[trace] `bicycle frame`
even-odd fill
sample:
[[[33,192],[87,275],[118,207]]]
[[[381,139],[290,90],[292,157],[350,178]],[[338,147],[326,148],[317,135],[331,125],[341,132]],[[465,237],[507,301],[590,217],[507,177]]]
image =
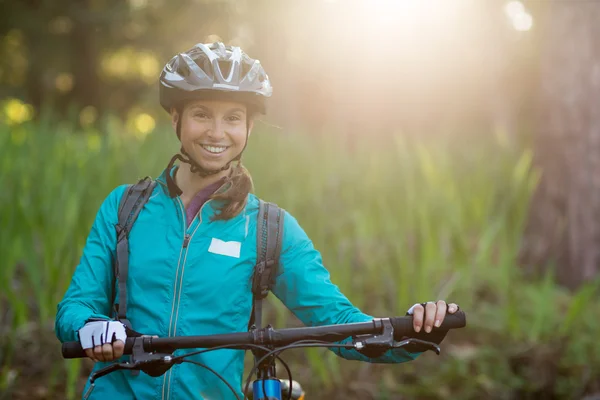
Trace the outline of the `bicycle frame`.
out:
[[[275,357],[268,357],[257,369],[257,378],[252,384],[252,400],[283,400],[283,398],[294,400],[302,400],[304,397],[304,393],[300,387],[296,388],[296,393],[294,393],[294,389],[293,382],[289,382],[286,380],[282,380],[277,378],[275,361]],[[254,355],[260,357],[259,353]]]
[[[282,400],[282,391],[281,382],[277,379],[263,379],[254,381],[253,386],[253,399],[260,400],[264,399],[275,400]]]

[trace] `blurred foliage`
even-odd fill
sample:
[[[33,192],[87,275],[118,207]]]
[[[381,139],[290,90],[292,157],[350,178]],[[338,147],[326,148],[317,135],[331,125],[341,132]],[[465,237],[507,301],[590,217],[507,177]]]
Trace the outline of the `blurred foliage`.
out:
[[[363,136],[344,142],[331,136],[313,137],[263,126],[252,137],[245,159],[255,181],[257,195],[284,206],[297,218],[321,252],[334,280],[356,305],[371,315],[401,315],[411,304],[424,299],[445,298],[459,303],[468,313],[469,327],[449,334],[441,358],[426,353],[415,362],[391,367],[347,362],[322,349],[288,354],[296,378],[307,387],[310,398],[396,399],[401,398],[439,399],[576,398],[600,388],[596,377],[600,372],[600,349],[595,342],[600,333],[597,298],[598,284],[590,284],[571,294],[554,285],[551,270],[543,280],[528,280],[517,266],[516,259],[527,206],[539,176],[531,166],[531,153],[500,133],[473,139],[468,149],[450,138],[412,138],[395,134],[386,142],[374,142]],[[104,198],[115,186],[149,174],[158,175],[178,146],[170,127],[160,125],[150,132],[149,116],[139,115],[128,124],[106,114],[98,119],[96,126],[78,132],[77,120],[54,120],[49,113],[37,121],[0,125],[0,216],[1,292],[0,391],[7,398],[76,398],[90,366],[88,361],[62,361],[52,331],[55,308],[68,285],[96,211]],[[281,304],[272,300],[266,317],[278,327],[296,324]]]
[[[312,0],[303,2],[256,0],[54,0],[2,1],[8,11],[0,15],[0,95],[13,97],[32,105],[36,111],[49,106],[66,117],[72,111],[92,106],[98,116],[108,112],[124,118],[132,107],[139,107],[154,117],[165,117],[157,101],[157,79],[164,64],[175,54],[186,50],[196,43],[222,40],[229,44],[240,45],[253,57],[260,59],[273,82],[274,94],[269,117],[279,125],[301,126],[313,133],[326,132],[333,123],[340,133],[359,134],[366,129],[381,132],[398,129],[415,134],[431,134],[452,129],[458,135],[467,125],[486,132],[499,126],[513,134],[519,125],[529,121],[528,109],[536,78],[537,31],[518,31],[515,22],[536,13],[541,6],[535,2],[506,14],[504,0],[488,1],[465,0],[455,3],[367,0],[332,1]]]

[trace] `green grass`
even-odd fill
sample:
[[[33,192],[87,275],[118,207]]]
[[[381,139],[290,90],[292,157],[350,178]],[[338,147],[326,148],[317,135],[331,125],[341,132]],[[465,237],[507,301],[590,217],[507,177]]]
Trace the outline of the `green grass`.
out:
[[[415,363],[385,367],[345,362],[322,350],[291,354],[294,371],[309,384],[309,398],[320,398],[316,391],[346,393],[352,380],[364,382],[375,398],[397,398],[401,393],[410,398],[504,398],[517,394],[524,398],[548,391],[558,397],[589,390],[600,369],[600,351],[594,340],[600,336],[600,324],[590,315],[599,315],[598,285],[592,283],[573,295],[556,287],[551,270],[539,280],[526,280],[516,262],[530,200],[538,179],[530,150],[514,147],[492,135],[464,140],[449,137],[411,138],[396,134],[346,139],[339,135],[317,136],[264,129],[253,134],[244,159],[255,181],[256,194],[285,208],[295,216],[322,253],[333,280],[354,303],[366,312],[378,316],[402,315],[412,303],[441,298],[458,302],[469,314],[469,328],[450,334],[447,354],[441,359],[426,354]],[[4,341],[0,341],[0,386],[5,390],[27,384],[30,374],[16,344],[26,326],[50,327],[59,301],[66,290],[99,205],[112,188],[147,175],[158,176],[178,147],[170,128],[160,128],[141,142],[118,121],[108,118],[101,122],[99,131],[75,132],[73,126],[48,119],[15,127],[0,126],[0,255],[0,304],[6,312],[2,319]],[[48,342],[56,355],[48,368],[65,372],[47,374],[48,384],[60,397],[76,398],[80,362],[60,360],[57,341]],[[283,306],[274,301],[269,315],[279,328],[293,322]],[[550,382],[537,374],[545,368],[556,376]]]

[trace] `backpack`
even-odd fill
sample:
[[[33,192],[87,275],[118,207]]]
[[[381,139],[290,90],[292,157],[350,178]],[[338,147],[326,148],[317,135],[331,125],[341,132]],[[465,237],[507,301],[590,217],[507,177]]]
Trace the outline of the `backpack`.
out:
[[[283,234],[283,227],[284,211],[274,203],[265,202],[259,199],[259,211],[257,221],[257,258],[252,277],[252,291],[253,295],[252,308],[248,329],[261,328],[262,320],[262,300],[266,298],[274,282],[279,263]],[[113,305],[116,298],[115,289],[118,285],[119,304],[115,304],[115,313],[117,317],[126,327],[128,336],[137,336],[142,335],[133,330],[131,323],[127,318],[127,290],[126,285],[128,274],[129,242],[128,237],[132,227],[139,214],[148,200],[157,182],[147,176],[134,184],[129,186],[121,199],[118,211],[118,222],[116,226],[117,239],[116,260],[114,264],[113,285]]]

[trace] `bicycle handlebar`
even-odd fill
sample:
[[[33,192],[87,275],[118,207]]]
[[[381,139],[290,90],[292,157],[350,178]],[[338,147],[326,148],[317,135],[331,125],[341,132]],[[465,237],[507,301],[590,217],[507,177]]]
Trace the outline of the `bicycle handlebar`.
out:
[[[423,331],[419,333],[414,332],[412,316],[387,318],[376,318],[369,322],[309,327],[279,329],[265,328],[247,332],[201,336],[186,336],[161,338],[143,337],[143,347],[145,352],[152,352],[171,353],[177,349],[198,348],[211,348],[230,345],[244,345],[285,346],[301,340],[317,340],[329,342],[336,342],[352,336],[382,333],[385,322],[389,322],[393,328],[395,340],[401,340],[406,337],[417,338],[426,340],[430,334],[436,332],[459,328],[466,326],[466,317],[463,311],[459,311],[454,314],[448,314],[439,328],[434,328],[429,335]],[[65,342],[62,346],[62,356],[66,359],[87,357],[79,342]],[[124,354],[131,354],[135,338],[131,337],[126,340]]]

